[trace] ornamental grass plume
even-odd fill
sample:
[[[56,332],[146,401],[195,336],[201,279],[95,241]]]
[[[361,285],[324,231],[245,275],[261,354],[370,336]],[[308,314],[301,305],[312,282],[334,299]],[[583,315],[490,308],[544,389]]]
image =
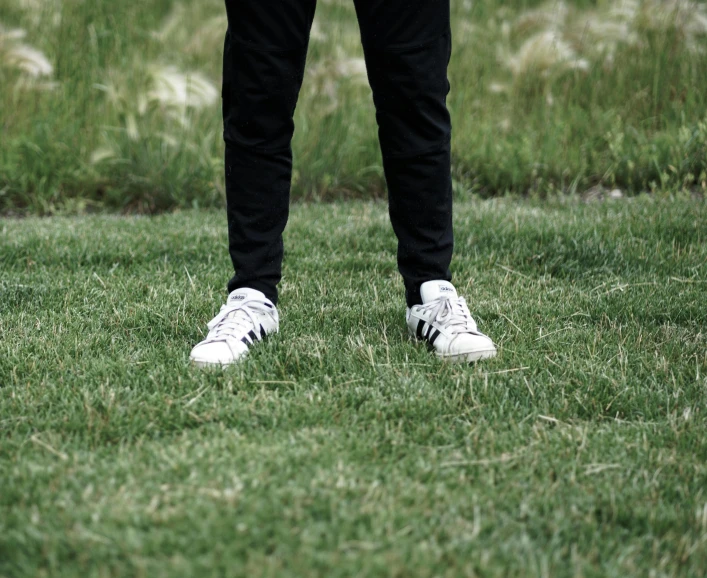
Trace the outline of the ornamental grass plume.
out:
[[[589,68],[589,62],[585,59],[578,57],[573,47],[557,33],[551,30],[547,30],[532,36],[523,43],[517,53],[506,58],[506,64],[517,77],[531,72],[546,75],[551,71],[560,68],[585,70]]]
[[[155,66],[150,70],[153,87],[147,94],[149,100],[156,102],[168,109],[179,110],[187,108],[200,109],[214,104],[219,96],[219,91],[205,76],[198,72],[182,72],[173,66],[167,66],[159,67]]]
[[[338,92],[342,82],[347,81],[361,85],[367,85],[367,70],[364,58],[346,56],[342,48],[337,46],[338,57],[323,59],[312,65],[308,71],[309,79],[308,83],[310,94],[325,98],[329,102],[319,109],[325,114],[330,114],[337,110],[339,105]]]
[[[21,29],[4,29],[0,24],[0,65],[10,68],[18,69],[33,78],[52,75],[54,70],[53,66],[44,53],[37,49],[21,42],[26,37],[26,32]]]
[[[587,70],[594,65],[613,66],[615,53],[620,46],[646,47],[648,33],[673,32],[689,51],[702,53],[706,50],[707,20],[707,4],[685,0],[621,0],[594,10],[579,10],[563,2],[550,2],[522,13],[511,22],[504,23],[505,29],[498,52],[499,59],[512,73],[515,78],[534,76],[542,78],[554,73],[570,70]],[[522,39],[519,47],[514,52],[510,47],[510,39]],[[493,83],[492,92],[497,92],[498,83]]]
[[[214,12],[212,5],[198,2],[187,5],[177,3],[166,17],[161,27],[151,33],[151,37],[167,49],[178,50],[180,54],[194,56],[207,56],[221,50],[223,45],[223,37],[227,29],[227,20],[219,6],[218,12]]]
[[[11,66],[21,70],[33,78],[38,78],[44,76],[51,76],[53,73],[53,66],[42,52],[28,45],[22,44],[17,44],[9,49],[4,56],[4,62]]]
[[[183,72],[175,66],[152,64],[141,68],[136,66],[131,72],[132,85],[119,73],[113,74],[109,82],[93,85],[105,94],[109,105],[119,122],[118,126],[107,126],[103,136],[103,143],[90,155],[90,163],[96,164],[125,157],[132,143],[157,138],[164,146],[175,149],[192,147],[193,143],[185,137],[186,131],[190,129],[192,113],[214,105],[218,101],[219,92],[213,83],[199,72]]]

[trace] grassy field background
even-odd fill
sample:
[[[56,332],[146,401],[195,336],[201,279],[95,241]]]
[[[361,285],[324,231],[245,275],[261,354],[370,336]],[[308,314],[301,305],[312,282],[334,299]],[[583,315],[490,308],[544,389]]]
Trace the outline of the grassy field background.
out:
[[[281,298],[282,332],[231,370],[210,372],[189,367],[188,353],[221,303],[228,270],[225,217],[220,211],[190,211],[152,217],[99,216],[4,220],[0,232],[0,576],[355,576],[700,577],[707,573],[707,285],[707,208],[701,199],[647,196],[591,203],[562,198],[542,203],[504,199],[457,203],[455,278],[481,325],[500,345],[499,358],[470,367],[444,365],[406,336],[403,291],[394,263],[395,241],[382,203],[296,204],[286,236],[286,266]]]
[[[707,186],[707,6],[684,0],[551,1],[545,4],[532,0],[452,0],[454,51],[450,72],[452,90],[449,101],[454,123],[454,173],[456,190],[492,195],[508,192],[584,191],[597,185],[631,191],[690,189],[704,191]],[[223,203],[221,124],[219,106],[221,44],[226,25],[222,0],[169,1],[0,0],[0,212],[58,213],[100,208],[150,212],[174,207],[219,206]],[[382,196],[384,189],[372,104],[351,0],[320,0],[314,26],[304,87],[296,117],[294,197],[307,199]]]
[[[282,332],[229,371],[199,371],[189,365],[188,354],[223,301],[229,270],[224,203],[219,84],[224,19],[222,1],[0,0],[0,419],[0,578],[39,576],[357,576],[699,577],[707,575],[707,217],[707,4],[683,0],[553,1],[452,0],[455,51],[451,64],[456,240],[455,279],[481,326],[499,345],[499,358],[473,366],[445,366],[406,336],[403,289],[394,265],[395,241],[381,197],[385,194],[373,110],[351,1],[320,0],[296,122],[293,205],[281,292]],[[84,214],[105,209],[136,215]]]

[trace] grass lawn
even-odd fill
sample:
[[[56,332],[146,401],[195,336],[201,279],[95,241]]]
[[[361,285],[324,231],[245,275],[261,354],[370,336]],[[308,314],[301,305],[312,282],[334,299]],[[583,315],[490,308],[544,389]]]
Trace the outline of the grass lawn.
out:
[[[1,221],[0,230],[0,576],[532,576],[704,576],[707,571],[707,208],[703,199],[643,197],[588,203],[567,199],[541,203],[503,199],[457,203],[455,277],[483,329],[500,344],[499,358],[473,366],[445,366],[405,335],[403,291],[394,262],[395,245],[384,204],[361,202],[294,206],[287,238],[286,268],[281,297],[282,330],[241,365],[224,371],[200,371],[188,365],[188,353],[221,303],[229,271],[223,213],[195,211],[150,217],[99,216]]]

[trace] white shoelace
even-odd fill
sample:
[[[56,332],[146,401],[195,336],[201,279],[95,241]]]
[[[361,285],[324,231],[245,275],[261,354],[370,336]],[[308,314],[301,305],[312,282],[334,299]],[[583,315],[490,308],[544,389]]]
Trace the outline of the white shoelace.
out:
[[[264,309],[263,307],[259,307],[257,303],[252,301],[232,305],[222,305],[220,311],[207,325],[209,332],[203,343],[210,343],[218,341],[225,341],[228,339],[239,339],[246,335],[251,331],[260,337],[260,322],[256,319],[254,309]]]
[[[422,312],[431,316],[429,318],[431,322],[437,322],[442,325],[453,334],[464,333],[471,333],[478,334],[478,329],[476,323],[471,315],[465,300],[463,297],[449,298],[443,297],[422,306]]]

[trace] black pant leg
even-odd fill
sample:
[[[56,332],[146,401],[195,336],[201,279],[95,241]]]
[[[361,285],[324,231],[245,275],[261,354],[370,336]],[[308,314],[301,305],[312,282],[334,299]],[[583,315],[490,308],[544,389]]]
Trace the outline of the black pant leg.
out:
[[[280,281],[283,252],[282,234],[288,219],[292,164],[291,141],[294,129],[293,116],[303,76],[310,29],[315,10],[315,0],[226,0],[228,27],[224,49],[223,84],[223,106],[229,251],[236,274],[228,283],[228,292],[247,286],[261,291],[273,302],[277,303],[277,285]]]
[[[389,207],[391,222],[398,239],[398,267],[405,281],[407,305],[421,303],[419,288],[424,281],[438,279],[451,280],[450,265],[453,249],[451,163],[450,151],[451,123],[446,103],[449,86],[447,71],[451,50],[450,13],[449,0],[355,0],[379,130],[379,137],[389,196]]]

